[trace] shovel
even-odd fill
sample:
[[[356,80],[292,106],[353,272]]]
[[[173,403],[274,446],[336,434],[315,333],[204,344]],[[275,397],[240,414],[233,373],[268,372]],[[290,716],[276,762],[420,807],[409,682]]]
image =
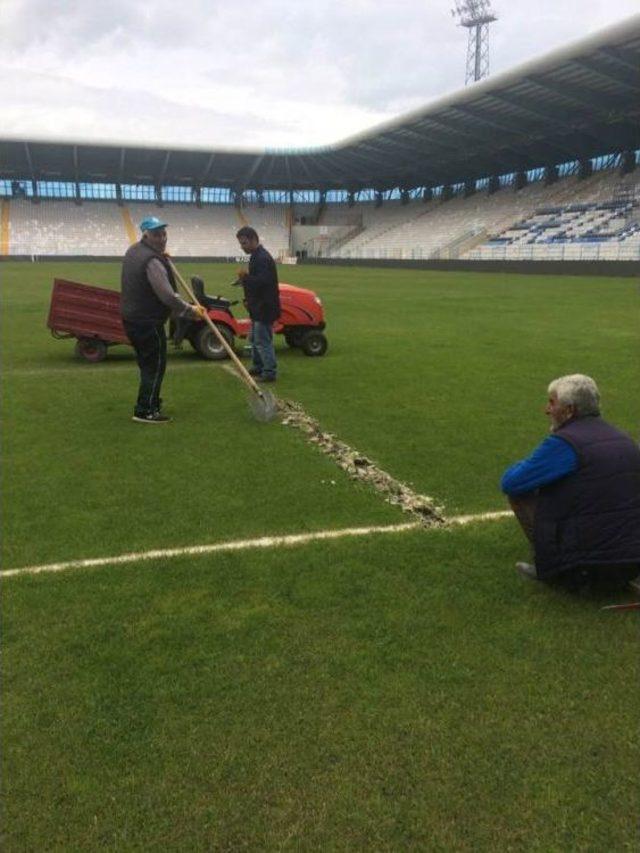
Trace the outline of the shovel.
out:
[[[254,417],[261,422],[268,422],[274,419],[278,412],[276,400],[273,394],[266,389],[261,389],[248,372],[230,345],[207,314],[204,319],[235,365],[238,375],[250,390],[249,405]],[[194,304],[202,307],[191,288],[182,277],[171,260],[165,256],[176,280]]]

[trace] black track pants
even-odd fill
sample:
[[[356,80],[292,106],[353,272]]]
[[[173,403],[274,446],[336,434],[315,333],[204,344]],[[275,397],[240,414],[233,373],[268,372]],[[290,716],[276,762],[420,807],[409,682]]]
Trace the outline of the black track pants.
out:
[[[140,384],[134,412],[136,416],[144,416],[160,410],[161,403],[160,398],[161,387],[166,368],[167,341],[164,324],[135,323],[124,321],[123,325],[136,353],[140,374]]]

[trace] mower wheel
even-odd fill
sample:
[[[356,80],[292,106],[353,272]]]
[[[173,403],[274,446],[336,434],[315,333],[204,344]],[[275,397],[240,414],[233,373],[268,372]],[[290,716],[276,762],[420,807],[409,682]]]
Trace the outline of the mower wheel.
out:
[[[195,339],[195,348],[204,359],[211,360],[223,360],[228,358],[228,353],[208,325],[204,325],[196,334]],[[228,326],[221,324],[216,324],[217,329],[223,336],[232,349],[234,346],[234,337],[233,333]]]
[[[302,347],[305,331],[302,329],[293,328],[284,332],[284,337],[287,344],[290,348]]]
[[[102,362],[107,357],[107,345],[103,340],[96,338],[79,338],[75,346],[75,352],[77,356],[92,363]]]
[[[328,342],[324,334],[316,330],[311,330],[306,333],[302,339],[301,346],[305,355],[315,357],[324,355],[327,350]]]

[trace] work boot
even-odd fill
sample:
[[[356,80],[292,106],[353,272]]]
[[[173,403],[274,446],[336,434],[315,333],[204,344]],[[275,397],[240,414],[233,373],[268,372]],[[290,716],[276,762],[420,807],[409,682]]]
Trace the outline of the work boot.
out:
[[[524,562],[517,562],[516,567],[517,571],[523,576],[533,580],[537,580],[538,578],[536,569],[535,564],[531,564]]]
[[[133,421],[141,423],[168,423],[171,419],[170,417],[165,415],[160,412],[154,412],[143,415],[138,415],[134,414],[132,418]]]

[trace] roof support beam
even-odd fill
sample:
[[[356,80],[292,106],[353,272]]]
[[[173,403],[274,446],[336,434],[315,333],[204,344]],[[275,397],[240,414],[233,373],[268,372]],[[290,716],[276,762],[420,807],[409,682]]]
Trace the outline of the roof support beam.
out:
[[[248,171],[243,175],[241,179],[236,182],[234,189],[236,192],[241,193],[247,188],[249,182],[261,164],[264,158],[264,154],[255,157]]]
[[[390,148],[398,143],[398,135],[403,141],[408,135],[414,138],[423,144],[414,146],[424,151],[431,151],[432,154],[434,148],[446,153],[450,154],[451,150],[466,150],[466,146],[458,144],[454,142],[448,143],[437,141],[424,132],[410,128],[403,127],[395,131],[393,136],[387,137]]]
[[[306,159],[302,156],[300,156],[297,161],[300,166],[307,176],[311,184],[317,184],[317,179],[311,172],[306,162]]]
[[[367,149],[371,149],[371,146],[366,143],[359,143],[356,146],[343,149],[340,153],[341,157],[354,157],[366,163],[369,167],[374,168],[378,166],[388,170],[389,164],[389,157],[378,156],[379,149],[374,149],[377,153],[368,153]]]
[[[520,97],[502,92],[491,92],[487,97],[517,108],[522,111],[546,124],[552,123],[558,125],[566,125],[571,124],[572,119],[566,112],[551,108],[535,106]]]
[[[573,60],[574,64],[586,69],[598,77],[623,89],[639,94],[640,88],[637,83],[637,75],[630,75],[626,72],[618,71],[592,57],[585,57],[585,58]]]
[[[314,155],[314,165],[322,171],[328,178],[327,184],[330,186],[335,186],[340,184],[340,180],[338,178],[337,172],[335,168],[330,168],[323,162],[321,158],[327,155],[324,153]]]
[[[454,112],[469,116],[473,119],[495,130],[508,134],[513,137],[528,137],[529,135],[526,130],[513,124],[508,124],[493,117],[489,117],[485,111],[467,106],[467,105],[454,107],[450,109]]]
[[[595,59],[585,58],[584,60],[576,61],[576,63],[587,69],[602,79],[614,84],[616,87],[635,94],[636,96],[640,96],[640,78],[636,75],[631,75],[625,72],[618,71],[610,67],[597,62]]]
[[[453,173],[458,167],[465,178],[470,165],[490,171],[503,168],[498,160],[494,160],[488,152],[484,152],[480,155],[473,154],[467,144],[457,145],[452,143],[448,151],[459,154],[460,164],[456,166],[456,160],[450,156],[442,158],[434,154],[430,147],[415,146],[404,141],[400,142],[394,136],[387,139],[390,155],[385,162],[387,172],[393,169],[390,159],[394,153],[394,148],[399,147],[411,153],[412,157],[428,162],[429,165],[440,167],[440,172],[436,174],[425,172],[423,161],[420,169],[421,179],[433,181],[437,184],[449,182],[453,179],[448,175],[442,177],[445,169]],[[458,133],[458,126],[442,126],[447,134]],[[472,142],[478,142],[478,134],[466,134],[460,130],[459,135],[468,136]],[[411,134],[421,138],[421,134],[412,130]],[[494,138],[486,136],[487,141]],[[403,136],[406,131],[402,130]]]
[[[595,112],[608,112],[611,108],[611,98],[600,94],[599,98],[604,98],[603,102],[599,101],[598,94],[581,89],[571,84],[550,81],[537,75],[530,75],[523,79],[529,82],[540,88],[573,101],[586,109],[591,115]]]
[[[261,183],[263,187],[267,186],[269,182],[271,174],[273,171],[276,160],[275,156],[270,155],[270,160],[267,165],[261,176]]]
[[[449,112],[460,113],[460,118],[457,120],[455,115],[439,116],[438,121],[453,129],[457,133],[463,134],[471,138],[472,142],[476,144],[479,142],[489,143],[490,151],[489,153],[498,155],[502,152],[507,151],[519,158],[522,154],[522,150],[513,146],[513,141],[517,144],[518,140],[513,138],[513,131],[511,131],[511,137],[508,141],[504,138],[504,134],[509,132],[509,130],[504,130],[500,126],[501,136],[496,136],[495,132],[483,133],[477,130],[470,132],[467,124],[465,129],[460,129],[460,121],[466,122],[466,117],[463,109],[451,108]],[[467,111],[474,118],[478,117],[471,111]],[[490,122],[484,121],[489,126],[495,126],[495,124]]]
[[[284,160],[286,176],[287,176],[287,188],[289,192],[293,192],[291,172],[289,160],[289,156],[285,154]]]
[[[160,170],[157,183],[160,188],[164,181],[168,166],[171,155],[171,151],[167,151],[164,158],[163,163]]]
[[[199,178],[198,183],[199,185],[203,185],[205,181],[208,177],[213,163],[216,157],[216,153],[211,153],[207,161],[206,165]]]
[[[597,52],[598,55],[605,56],[616,61],[617,63],[634,72],[634,75],[637,76],[640,69],[637,55],[627,49],[617,46],[603,46]]]
[[[72,148],[72,158],[74,175],[75,193],[75,198],[76,204],[80,205],[81,201],[79,181],[78,147],[76,144]]]
[[[422,157],[428,157],[432,163],[446,163],[446,158],[439,157],[439,152],[435,154],[429,144],[424,145],[425,141],[421,134],[411,131],[411,135],[419,139],[421,144],[413,144],[405,139],[406,131],[402,129],[395,132],[393,136],[385,137],[384,144],[387,149],[386,156],[374,157],[386,172],[393,168],[392,159],[399,149],[407,153],[411,158]],[[373,148],[372,143],[357,142],[358,149],[364,146]],[[453,150],[465,151],[465,148],[458,146],[452,146]],[[374,150],[380,155],[384,155],[380,147]]]
[[[126,148],[122,147],[120,151],[119,163],[118,172],[118,184],[122,184],[124,180],[124,171],[126,155]]]
[[[24,142],[24,149],[28,167],[30,177],[31,179],[33,197],[36,201],[38,197],[37,192],[37,185],[36,176],[30,149],[28,142]]]
[[[340,173],[342,173],[342,177],[348,177],[349,174],[346,168],[349,168],[348,164],[345,164],[341,159],[340,153],[323,152],[320,156],[324,159],[324,162],[328,161],[331,165],[335,180],[336,174],[339,180],[341,177]]]

